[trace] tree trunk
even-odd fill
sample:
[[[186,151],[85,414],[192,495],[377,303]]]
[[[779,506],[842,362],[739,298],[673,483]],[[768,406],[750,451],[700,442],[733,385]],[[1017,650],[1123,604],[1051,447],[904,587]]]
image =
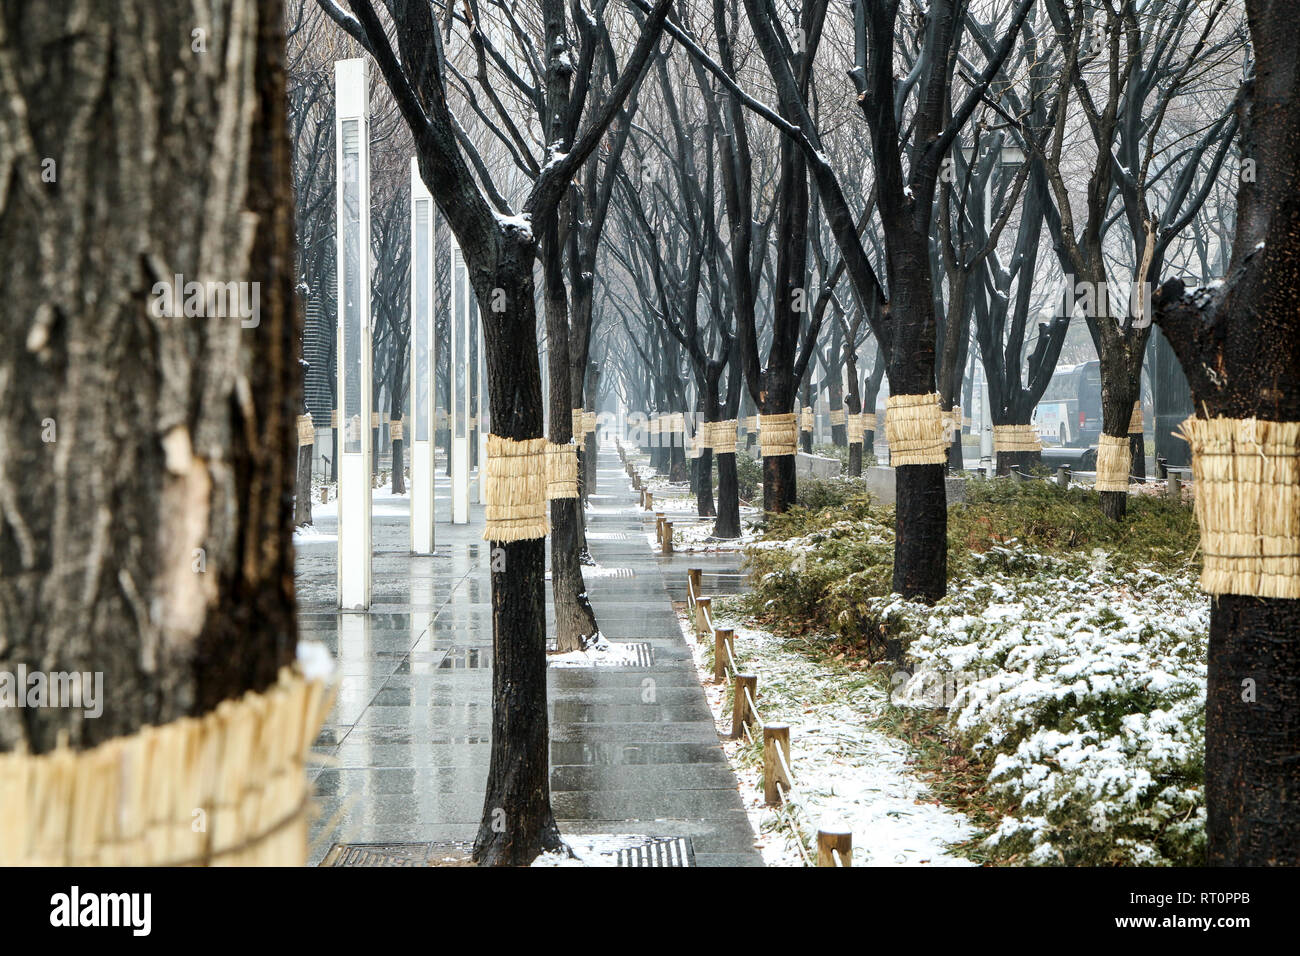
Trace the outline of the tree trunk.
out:
[[[297,414],[301,408],[300,313],[294,306],[294,235],[280,3],[234,3],[211,8],[204,19],[206,53],[191,52],[192,13],[143,0],[120,0],[110,16],[71,17],[61,4],[29,6],[0,33],[0,62],[8,63],[4,110],[0,110],[0,176],[9,188],[0,199],[0,296],[6,348],[0,351],[0,513],[0,669],[103,673],[103,714],[95,720],[72,708],[0,709],[0,749],[50,750],[62,733],[75,749],[193,714],[272,683],[296,647],[292,533]],[[209,297],[202,318],[183,315],[185,292],[172,284],[190,282],[239,283],[251,315]]]
[[[401,420],[403,405],[402,397],[405,391],[402,372],[407,369],[407,364],[400,355],[395,357],[393,362],[394,372],[390,386],[391,400],[389,413],[390,421],[389,431],[391,448],[391,492],[395,495],[402,495],[406,494],[405,477],[404,437],[396,439],[392,438],[392,422]]]
[[[1242,102],[1242,154],[1256,161],[1256,178],[1239,183],[1233,258],[1222,286],[1185,295],[1181,281],[1167,282],[1154,297],[1157,321],[1186,372],[1198,417],[1300,422],[1300,251],[1300,102],[1291,6],[1246,0],[1256,62]],[[1300,729],[1300,599],[1225,592],[1210,604],[1209,684],[1205,705],[1205,828],[1209,863],[1218,866],[1300,865],[1300,815],[1294,811],[1300,776],[1296,752]],[[1294,541],[1281,540],[1268,553],[1295,553]]]
[[[560,850],[563,846],[550,805],[545,606],[545,539],[540,537],[503,543],[492,541],[491,570],[493,618],[493,699],[491,753],[483,813],[472,856],[479,865],[526,865],[542,852]],[[491,417],[498,434],[516,441],[543,436],[541,381],[536,340],[535,292],[531,273],[536,249],[532,239],[508,225],[501,227],[495,274],[470,268],[484,329]],[[505,311],[491,311],[497,289],[504,291]]]
[[[294,527],[312,524],[312,502],[311,498],[312,488],[311,480],[314,445],[303,445],[298,448],[297,474],[294,498]]]
[[[763,490],[765,511],[783,513],[796,502],[796,471],[794,454],[763,457]]]
[[[943,597],[946,590],[947,521],[946,502],[945,465],[907,465],[896,468],[896,539],[892,589],[907,597],[934,601]]]
[[[1232,262],[1223,286],[1185,296],[1181,281],[1168,282],[1155,296],[1156,318],[1187,375],[1198,416],[1300,422],[1300,416],[1300,224],[1300,89],[1291,4],[1246,0],[1256,66],[1239,110],[1242,127],[1241,154],[1256,161],[1256,177],[1239,182]],[[1300,865],[1300,816],[1293,805],[1300,790],[1300,760],[1296,760],[1300,715],[1300,600],[1230,593],[1217,596],[1211,606],[1206,717],[1206,786],[1208,863],[1227,866]],[[1295,552],[1294,543],[1282,540],[1270,552]]]
[[[717,514],[714,503],[712,475],[714,458],[711,449],[701,449],[700,455],[695,459],[697,479],[697,509],[699,517],[713,517]]]
[[[1115,334],[1117,341],[1112,342],[1101,360],[1103,429],[1104,434],[1129,440],[1128,428],[1137,394],[1136,390],[1138,379],[1131,367],[1133,356],[1128,354],[1133,345],[1125,348],[1125,340]],[[1123,520],[1126,516],[1128,496],[1127,491],[1101,491],[1100,495],[1102,513],[1114,520]],[[1136,357],[1139,375],[1142,351],[1138,349]]]
[[[599,629],[588,597],[582,570],[583,535],[580,530],[582,485],[584,481],[584,459],[594,459],[594,441],[586,453],[578,452],[579,497],[556,499],[550,501],[552,598],[555,615],[557,654],[580,650],[595,640]],[[550,415],[548,441],[567,446],[576,437],[573,433],[574,385],[570,375],[569,316],[566,290],[563,281],[561,245],[558,240],[558,215],[545,225],[543,246],[544,290],[548,343],[548,378]]]

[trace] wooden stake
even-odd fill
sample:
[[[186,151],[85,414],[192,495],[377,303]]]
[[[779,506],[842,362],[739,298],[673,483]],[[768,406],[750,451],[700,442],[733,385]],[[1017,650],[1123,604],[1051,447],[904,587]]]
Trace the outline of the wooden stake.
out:
[[[661,520],[662,528],[661,545],[663,554],[670,555],[673,553],[673,522]]]
[[[749,702],[745,692],[747,690],[756,703],[757,689],[757,676],[753,674],[744,674],[736,673],[734,680],[733,707],[732,737],[738,739],[743,735],[743,725],[748,724],[753,724],[755,719],[749,708]]]
[[[722,683],[726,676],[726,669],[729,658],[729,650],[734,656],[734,630],[727,628],[719,628],[714,631],[715,654],[714,677],[715,683]]]
[[[711,597],[702,597],[697,599],[696,604],[696,611],[695,634],[698,639],[708,632],[710,626],[709,622],[711,619]]]
[[[824,824],[818,829],[817,842],[817,867],[833,867],[837,865],[832,851],[838,851],[841,864],[846,867],[851,866],[852,844],[852,831],[839,824]]]
[[[696,568],[692,568],[687,570],[688,582],[688,597],[693,607],[695,598],[700,595],[702,583],[702,569]]]
[[[793,784],[784,770],[790,764],[790,746],[789,725],[781,723],[763,725],[764,747],[764,792],[767,805],[774,806],[782,802],[778,784],[783,785],[788,791]],[[784,765],[780,758],[784,757]]]

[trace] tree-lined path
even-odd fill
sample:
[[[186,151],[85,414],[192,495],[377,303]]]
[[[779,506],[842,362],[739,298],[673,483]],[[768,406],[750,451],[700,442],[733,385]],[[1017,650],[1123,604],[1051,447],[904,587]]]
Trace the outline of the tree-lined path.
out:
[[[336,611],[333,555],[335,519],[317,507],[317,537],[299,540],[297,574],[302,638],[323,641],[340,663],[340,695],[316,748],[332,761],[314,774],[320,814],[313,827],[313,863],[320,861],[335,843],[378,844],[472,842],[480,822],[490,746],[492,638],[488,561],[481,508],[473,505],[469,525],[439,524],[434,558],[408,554],[405,498],[375,498],[375,595],[368,614]],[[696,865],[758,865],[753,836],[655,557],[644,545],[645,523],[612,448],[602,447],[588,525],[590,548],[598,568],[587,576],[590,596],[608,640],[649,644],[654,663],[647,666],[554,666],[549,671],[552,800],[561,832],[578,845],[582,834],[640,834],[651,837],[690,837]],[[439,508],[448,491],[439,480]],[[554,633],[548,594],[548,632]]]

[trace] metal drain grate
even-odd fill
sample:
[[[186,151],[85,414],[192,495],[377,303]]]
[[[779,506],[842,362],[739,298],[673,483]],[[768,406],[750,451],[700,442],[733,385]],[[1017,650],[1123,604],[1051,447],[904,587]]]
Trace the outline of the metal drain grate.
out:
[[[693,847],[689,837],[650,837],[633,834],[592,835],[573,834],[565,836],[566,841],[580,857],[596,866],[639,867],[692,867],[696,865]],[[325,867],[423,867],[453,860],[456,865],[466,865],[473,846],[468,842],[425,842],[386,844],[334,844],[318,866]]]
[[[635,654],[635,659],[627,662],[626,666],[630,666],[649,667],[654,665],[654,654],[652,645],[647,642],[630,642],[627,648]]]
[[[417,867],[426,865],[430,857],[431,843],[400,843],[396,844],[335,844],[320,863],[320,867]]]
[[[693,849],[690,839],[685,837],[657,838],[638,846],[624,848],[617,851],[617,867],[691,867],[695,865]]]
[[[598,532],[588,531],[586,535],[588,540],[603,541],[624,541],[629,539],[628,533],[622,532]]]

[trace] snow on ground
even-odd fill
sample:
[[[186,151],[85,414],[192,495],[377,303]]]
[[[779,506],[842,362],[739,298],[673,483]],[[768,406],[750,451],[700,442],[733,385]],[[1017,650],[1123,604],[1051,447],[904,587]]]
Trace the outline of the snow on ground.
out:
[[[582,565],[581,570],[584,579],[626,576],[631,576],[629,568],[605,567],[598,565]],[[552,573],[548,570],[544,576],[547,581],[552,580]],[[590,541],[592,539],[591,535],[587,535]]]
[[[815,826],[836,820],[853,831],[853,864],[879,866],[959,866],[974,865],[948,851],[948,844],[970,840],[976,832],[964,816],[937,804],[913,770],[908,746],[871,727],[872,718],[888,705],[885,694],[861,681],[847,687],[845,676],[822,665],[768,633],[744,627],[721,610],[714,625],[733,628],[738,665],[759,675],[757,707],[763,720],[790,724],[791,768],[794,779],[790,816],[800,829],[810,858],[815,855]],[[766,864],[776,866],[804,866],[792,829],[774,809],[763,806],[761,730],[758,743],[723,741],[740,781],[742,796]],[[690,623],[682,616],[681,626],[692,651],[721,735],[730,733],[730,710],[724,686],[712,684],[712,649],[696,642]]]
[[[609,642],[598,635],[596,643],[585,650],[548,656],[548,663],[555,667],[581,667],[624,666],[637,663],[639,658],[636,644],[621,642]]]

